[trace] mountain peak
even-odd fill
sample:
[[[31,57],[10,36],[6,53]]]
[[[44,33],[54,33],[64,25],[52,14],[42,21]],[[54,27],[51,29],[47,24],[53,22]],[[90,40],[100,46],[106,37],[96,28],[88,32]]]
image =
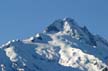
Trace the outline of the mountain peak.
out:
[[[55,33],[62,32],[60,33],[67,35],[65,34],[72,36],[72,37],[77,39],[78,40],[82,39],[88,44],[92,46],[96,46],[95,47],[97,46],[96,41],[94,38],[94,35],[88,30],[86,26],[82,27],[81,27],[78,25],[77,24],[74,19],[69,18],[65,18],[63,19],[59,19],[55,21],[50,25],[46,28],[45,32],[48,33],[53,34],[51,33]]]
[[[56,33],[61,31],[65,31],[65,29],[72,29],[72,25],[73,27],[77,25],[76,24],[74,20],[70,18],[65,18],[63,19],[59,19],[55,21],[50,25],[46,28],[45,32],[50,33]]]
[[[108,53],[107,55],[108,49],[108,42],[102,38],[98,36],[98,37],[94,35],[90,32],[88,31],[87,27],[81,27],[77,25],[73,19],[69,18],[64,18],[66,19],[59,19],[55,21],[49,26],[47,28],[45,31],[47,32],[45,33],[38,33],[35,35],[29,38],[22,40],[14,40],[10,41],[2,46],[1,48],[0,46],[0,71],[108,71],[108,65],[107,67],[108,57]],[[94,46],[96,47],[93,47]]]
[[[76,24],[74,20],[74,19],[68,17],[63,19],[65,22],[69,22],[69,24],[74,24],[75,25]]]

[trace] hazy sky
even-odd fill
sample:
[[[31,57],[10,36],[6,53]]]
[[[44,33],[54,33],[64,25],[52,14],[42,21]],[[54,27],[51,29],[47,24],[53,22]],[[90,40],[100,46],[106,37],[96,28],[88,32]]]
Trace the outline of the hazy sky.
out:
[[[86,25],[89,29],[89,30],[95,34],[98,34],[106,38],[107,40],[108,36],[108,4],[108,0],[0,0],[0,45],[7,42],[7,41],[19,38],[20,39],[29,37],[35,34],[35,33],[43,31],[44,28],[50,24],[55,20],[61,18],[61,19],[65,17],[70,17],[76,20],[77,23],[82,26],[82,25]]]

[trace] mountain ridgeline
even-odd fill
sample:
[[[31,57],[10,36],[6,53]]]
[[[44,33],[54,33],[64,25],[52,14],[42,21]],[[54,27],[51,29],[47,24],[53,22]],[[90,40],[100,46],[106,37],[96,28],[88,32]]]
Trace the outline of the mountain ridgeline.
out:
[[[59,19],[55,21],[44,30],[43,31],[43,32],[38,33],[35,35],[26,39],[20,40],[14,40],[7,42],[9,43],[3,44],[0,48],[0,71],[108,71],[108,64],[107,66],[108,60],[108,41],[98,35],[95,35],[90,32],[87,28],[86,26],[82,27],[79,26],[76,22],[76,21],[70,18],[66,18],[64,19]]]

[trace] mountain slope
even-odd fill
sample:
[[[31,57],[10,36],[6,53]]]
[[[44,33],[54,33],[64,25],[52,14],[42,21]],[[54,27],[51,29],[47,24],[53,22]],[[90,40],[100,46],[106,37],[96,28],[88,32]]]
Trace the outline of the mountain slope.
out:
[[[0,47],[0,64],[1,66],[0,71],[107,71],[107,67],[108,55],[107,56],[108,48],[108,42],[100,36],[94,35],[88,31],[89,30],[85,27],[82,27],[78,26],[74,20],[70,18],[65,18],[64,20],[60,19],[55,21],[45,29],[42,33],[38,33],[35,35],[29,38],[22,40],[12,40],[5,44]]]

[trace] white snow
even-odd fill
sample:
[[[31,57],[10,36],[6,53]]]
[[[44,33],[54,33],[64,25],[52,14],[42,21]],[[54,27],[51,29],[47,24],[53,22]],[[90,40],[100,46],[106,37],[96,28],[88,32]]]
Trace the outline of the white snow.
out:
[[[17,55],[14,50],[16,48],[14,47],[10,47],[5,49],[6,53],[6,54],[10,59],[12,62],[16,62],[17,61],[16,56],[17,58]]]
[[[0,62],[1,68],[0,66],[0,71],[103,71],[103,69],[107,68],[107,64],[108,56],[107,54],[108,50],[107,40],[106,42],[102,37],[100,40],[100,37],[94,36],[94,42],[95,40],[97,45],[92,45],[89,43],[94,43],[90,41],[90,34],[85,33],[79,26],[74,23],[70,19],[66,20],[66,19],[64,20],[59,20],[55,22],[54,23],[52,26],[57,26],[55,27],[59,28],[59,31],[55,33],[47,33],[49,32],[40,33],[36,34],[36,35],[26,39],[18,41],[14,40],[10,41],[2,46],[2,48],[0,48]],[[85,31],[89,32],[88,30]]]

